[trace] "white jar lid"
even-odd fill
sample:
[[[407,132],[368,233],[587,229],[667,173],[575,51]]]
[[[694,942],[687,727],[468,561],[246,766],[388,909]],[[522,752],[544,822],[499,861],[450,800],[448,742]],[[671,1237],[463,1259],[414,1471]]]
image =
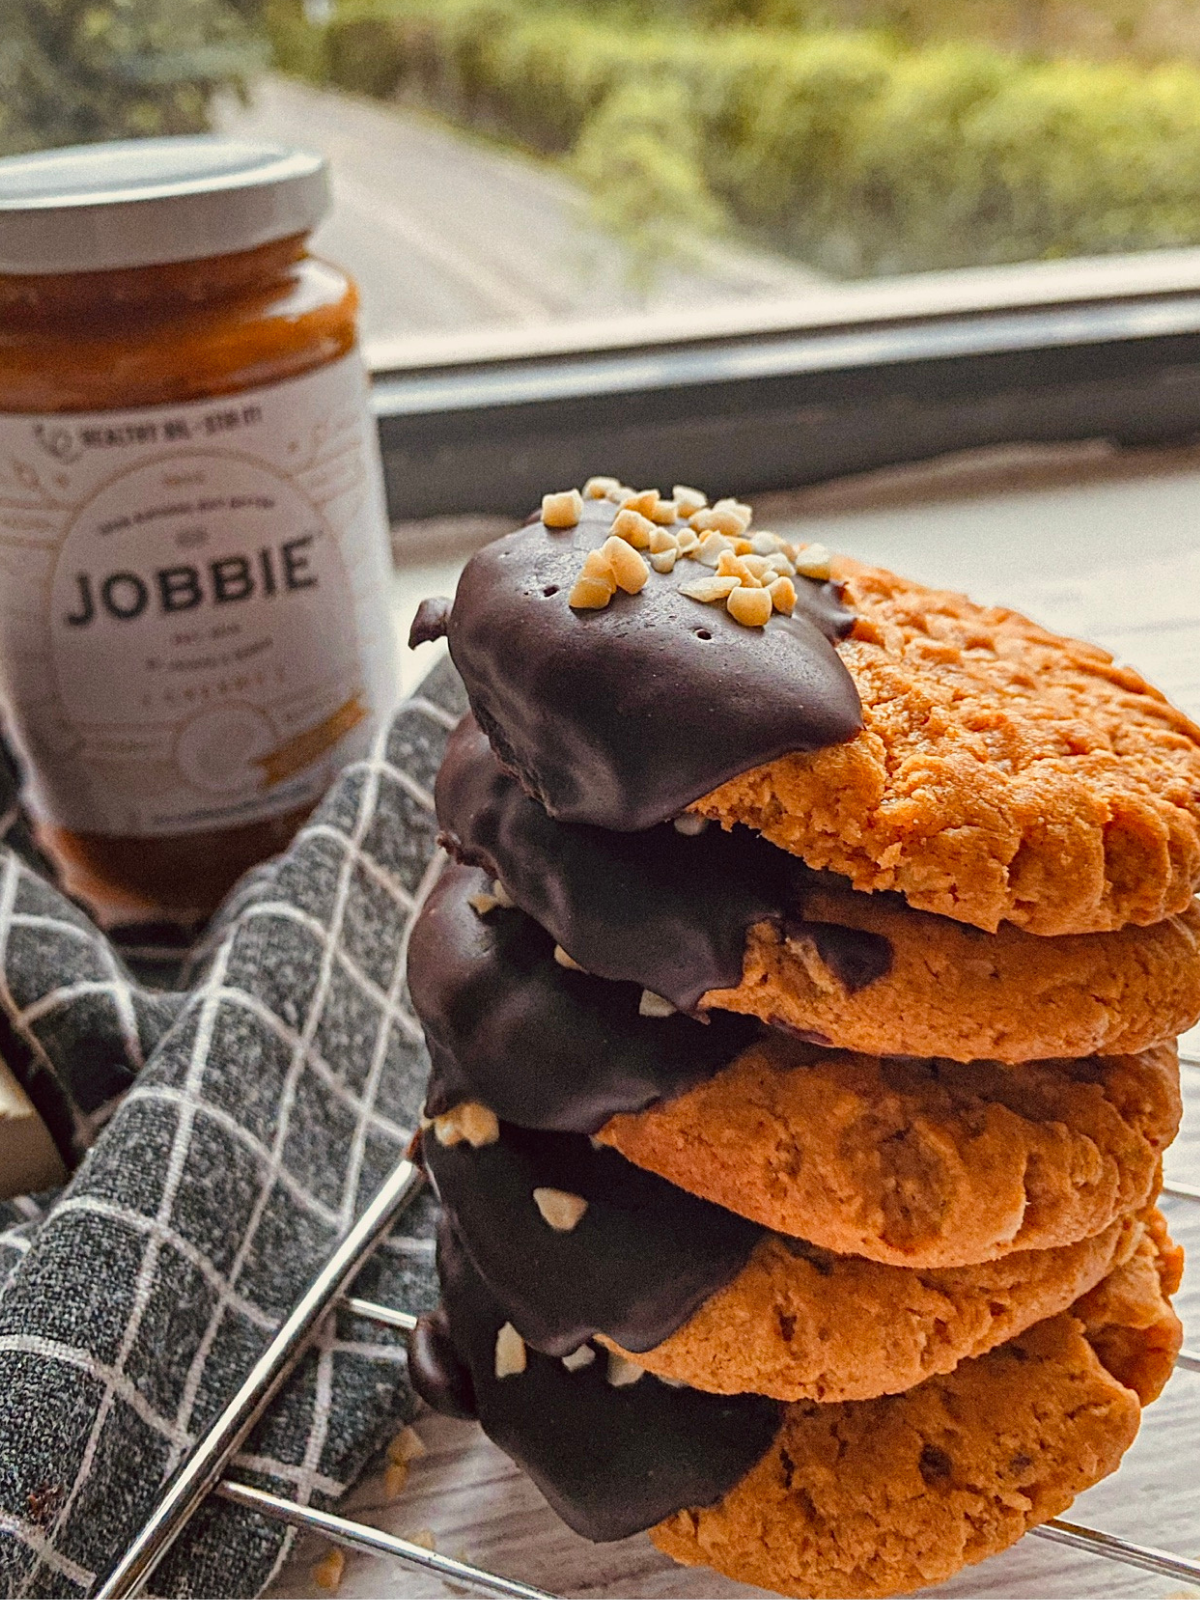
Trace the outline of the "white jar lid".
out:
[[[55,149],[0,159],[0,273],[42,274],[140,267],[230,254],[312,230],[329,208],[328,167],[322,155],[278,146],[204,135],[122,141]]]

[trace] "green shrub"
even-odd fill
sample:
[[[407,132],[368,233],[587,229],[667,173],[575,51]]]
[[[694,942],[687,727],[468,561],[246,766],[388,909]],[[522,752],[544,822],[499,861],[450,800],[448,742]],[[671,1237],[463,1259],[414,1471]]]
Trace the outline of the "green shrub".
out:
[[[723,225],[723,212],[704,179],[694,120],[683,84],[676,82],[656,83],[647,78],[636,78],[610,92],[584,125],[569,166],[590,193],[596,218],[626,242],[631,252],[634,281],[645,287],[665,261],[688,259],[693,241]]]
[[[4,12],[0,70],[0,153],[115,138],[204,131],[212,94],[221,86],[240,85],[246,72],[259,64],[249,23],[227,0],[0,0]]]
[[[1154,68],[1018,57],[982,43],[910,46],[893,33],[775,30],[733,24],[713,30],[637,20],[637,11],[583,10],[539,0],[344,0],[324,42],[329,76],[345,87],[426,104],[465,123],[565,160],[592,192],[599,214],[636,244],[642,262],[732,218],[756,236],[837,273],[859,274],[1200,243],[1200,71],[1186,64]]]

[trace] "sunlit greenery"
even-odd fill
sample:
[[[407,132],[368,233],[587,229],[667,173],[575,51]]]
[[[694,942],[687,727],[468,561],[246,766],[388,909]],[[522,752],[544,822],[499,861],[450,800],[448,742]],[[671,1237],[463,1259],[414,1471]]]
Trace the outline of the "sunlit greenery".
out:
[[[238,86],[263,57],[255,38],[257,20],[251,0],[125,0],[0,0],[0,154],[94,140],[204,130],[213,92],[224,85]]]
[[[595,0],[587,6],[549,0],[342,0],[327,28],[306,31],[294,22],[289,48],[304,43],[303,70],[338,86],[426,106],[564,162],[592,189],[598,211],[648,259],[702,230],[740,230],[825,269],[850,275],[1200,243],[1200,68],[1182,60],[1157,64],[1047,56],[975,39],[913,43],[900,0],[637,0]],[[851,29],[830,25],[850,13],[887,26]],[[1092,11],[1116,25],[1119,0],[1098,0]],[[1056,0],[1024,0],[1024,11],[1048,17]],[[942,0],[931,0],[931,14],[948,15]],[[1181,19],[1192,0],[1173,0]]]

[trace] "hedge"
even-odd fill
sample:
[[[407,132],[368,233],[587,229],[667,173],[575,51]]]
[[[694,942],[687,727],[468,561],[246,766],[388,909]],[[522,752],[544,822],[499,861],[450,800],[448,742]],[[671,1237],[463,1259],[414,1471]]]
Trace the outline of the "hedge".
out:
[[[341,88],[424,103],[464,123],[567,161],[596,195],[598,208],[649,254],[692,232],[734,224],[826,270],[853,275],[1200,243],[1200,71],[1186,64],[1152,67],[1022,58],[983,44],[911,46],[880,32],[681,28],[514,0],[345,0],[321,40],[319,75]]]

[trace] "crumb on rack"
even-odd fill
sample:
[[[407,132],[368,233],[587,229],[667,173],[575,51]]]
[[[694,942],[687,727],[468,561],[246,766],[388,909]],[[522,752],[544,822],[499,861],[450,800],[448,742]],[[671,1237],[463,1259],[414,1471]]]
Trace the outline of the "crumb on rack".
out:
[[[313,1581],[318,1587],[335,1593],[340,1586],[345,1566],[345,1554],[341,1548],[334,1546],[318,1561],[313,1565],[312,1572]]]

